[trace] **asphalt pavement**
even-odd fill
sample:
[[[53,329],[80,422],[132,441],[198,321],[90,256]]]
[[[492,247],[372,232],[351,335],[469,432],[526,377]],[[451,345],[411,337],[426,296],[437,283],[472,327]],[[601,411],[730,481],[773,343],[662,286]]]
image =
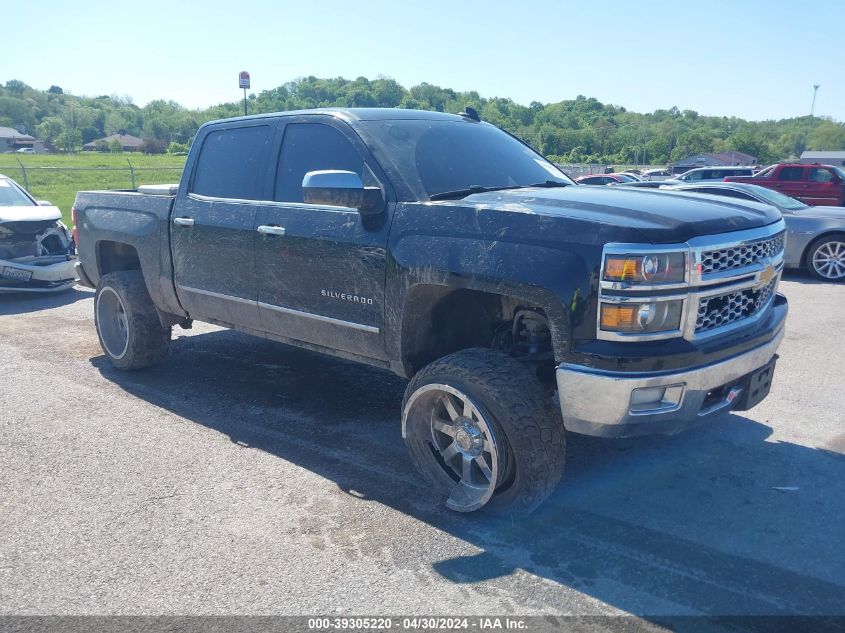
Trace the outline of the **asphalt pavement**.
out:
[[[560,487],[537,513],[517,522],[448,513],[413,471],[401,440],[399,410],[405,382],[389,373],[197,323],[191,331],[176,330],[170,354],[160,367],[135,373],[119,373],[103,358],[93,326],[92,292],[81,288],[51,297],[0,297],[0,614],[620,614],[642,615],[845,614],[845,338],[845,288],[792,274],[781,286],[792,307],[771,396],[751,412],[730,415],[678,436],[611,440],[570,435],[566,473]]]

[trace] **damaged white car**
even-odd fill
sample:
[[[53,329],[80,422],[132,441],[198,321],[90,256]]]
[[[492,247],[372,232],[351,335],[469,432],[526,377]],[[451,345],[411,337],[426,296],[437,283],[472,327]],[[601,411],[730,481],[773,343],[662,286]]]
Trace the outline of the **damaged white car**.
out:
[[[70,288],[75,284],[74,257],[74,242],[66,226],[62,223],[60,210],[46,202],[38,202],[10,178],[0,175],[0,293],[11,292],[55,292]]]

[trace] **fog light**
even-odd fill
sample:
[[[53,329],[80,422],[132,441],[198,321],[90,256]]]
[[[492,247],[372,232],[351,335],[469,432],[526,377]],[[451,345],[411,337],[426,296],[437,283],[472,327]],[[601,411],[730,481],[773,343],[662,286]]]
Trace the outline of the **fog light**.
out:
[[[667,386],[640,388],[632,390],[630,398],[629,411],[632,415],[639,415],[670,412],[680,408],[684,390],[684,384],[676,384]]]
[[[652,387],[650,388],[642,388],[636,389],[632,392],[630,402],[632,408],[644,405],[658,405],[662,402],[665,392],[665,387]]]

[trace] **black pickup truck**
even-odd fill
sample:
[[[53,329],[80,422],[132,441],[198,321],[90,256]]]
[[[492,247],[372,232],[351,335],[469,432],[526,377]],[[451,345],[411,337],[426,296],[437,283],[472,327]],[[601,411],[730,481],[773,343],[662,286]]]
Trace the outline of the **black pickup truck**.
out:
[[[673,433],[729,410],[748,410],[768,394],[788,306],[777,290],[783,264],[784,222],[773,207],[670,192],[579,186],[528,146],[469,111],[460,115],[405,110],[352,109],[288,112],[212,122],[199,129],[179,185],[164,185],[123,192],[79,192],[74,207],[81,280],[95,289],[95,319],[102,350],[117,368],[130,370],[151,366],[167,353],[172,327],[198,320],[387,369],[409,379],[401,413],[402,433],[416,466],[455,510],[491,509],[520,514],[534,509],[559,483],[565,459],[565,430],[601,436]]]

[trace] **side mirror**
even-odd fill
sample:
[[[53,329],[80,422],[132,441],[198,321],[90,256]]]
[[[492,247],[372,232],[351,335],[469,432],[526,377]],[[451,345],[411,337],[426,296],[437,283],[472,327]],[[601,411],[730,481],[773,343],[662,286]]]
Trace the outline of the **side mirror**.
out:
[[[39,200],[35,203],[39,206],[49,207],[53,206],[51,202],[49,201],[43,200]]]
[[[337,170],[319,170],[306,173],[302,183],[304,203],[356,208],[362,215],[376,215],[383,211],[384,201],[380,187],[365,187],[359,175],[351,171]]]

